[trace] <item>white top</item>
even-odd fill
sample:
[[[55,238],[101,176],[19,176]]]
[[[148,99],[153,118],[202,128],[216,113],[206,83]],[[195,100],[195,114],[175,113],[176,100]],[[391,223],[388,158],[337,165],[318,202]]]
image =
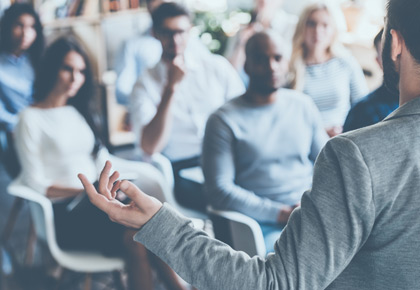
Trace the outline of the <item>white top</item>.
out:
[[[128,105],[130,99],[130,95],[137,80],[146,69],[153,68],[160,60],[162,53],[162,49],[161,42],[152,35],[152,30],[150,27],[145,33],[137,37],[131,38],[127,40],[118,55],[115,65],[115,69],[118,76],[116,82],[116,94],[118,102],[124,105]],[[191,36],[189,40],[187,48],[188,52],[199,55],[210,53],[208,49],[204,45],[197,37]]]
[[[177,89],[173,97],[175,101],[171,104],[172,124],[172,130],[167,144],[162,153],[173,161],[200,155],[201,151],[201,144],[207,119],[209,115],[228,100],[244,93],[245,89],[237,73],[226,59],[218,55],[208,54],[200,56],[186,53],[185,62],[187,72]],[[133,90],[130,108],[134,131],[136,135],[136,142],[140,143],[142,128],[150,122],[155,115],[167,80],[167,66],[162,60],[153,68],[148,70],[137,82]]]
[[[44,195],[49,186],[56,185],[77,188],[82,188],[76,174],[83,172],[91,182],[97,180],[101,169],[108,156],[106,149],[99,153],[95,160],[92,154],[95,142],[93,133],[82,115],[71,105],[57,108],[45,109],[30,107],[22,111],[15,133],[15,144],[22,169],[19,178],[20,182]]]
[[[362,69],[356,59],[350,55],[345,57],[335,57],[323,63],[306,66],[303,92],[311,97],[319,110],[325,127],[338,126],[342,126],[351,107],[353,105],[362,99],[368,92],[367,84]]]

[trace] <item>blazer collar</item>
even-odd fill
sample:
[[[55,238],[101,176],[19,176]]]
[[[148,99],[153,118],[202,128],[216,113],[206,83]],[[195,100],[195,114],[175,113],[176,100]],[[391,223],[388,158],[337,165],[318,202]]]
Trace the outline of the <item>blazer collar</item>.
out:
[[[386,121],[392,119],[410,115],[420,114],[420,96],[419,96],[408,102],[398,108],[384,119],[384,121]]]

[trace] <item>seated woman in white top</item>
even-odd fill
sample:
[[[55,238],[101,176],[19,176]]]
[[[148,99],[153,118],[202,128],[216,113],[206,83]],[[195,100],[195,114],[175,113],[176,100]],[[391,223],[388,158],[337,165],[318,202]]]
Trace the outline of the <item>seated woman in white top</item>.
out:
[[[91,102],[94,91],[94,83],[88,59],[85,52],[75,40],[67,38],[60,38],[47,49],[38,78],[35,83],[35,104],[22,112],[16,130],[16,147],[22,170],[19,181],[52,199],[55,218],[55,224],[58,244],[64,249],[93,250],[101,251],[106,254],[126,257],[130,289],[153,289],[150,261],[157,268],[167,286],[173,289],[183,289],[176,277],[167,265],[148,253],[142,245],[134,243],[132,239],[134,232],[111,222],[107,217],[95,209],[87,198],[74,207],[75,201],[85,194],[83,189],[77,178],[77,174],[82,171],[87,173],[89,180],[93,182],[98,179],[101,167],[110,156],[106,149],[101,149],[100,138],[92,117]],[[152,167],[148,171],[150,175],[143,179],[151,184],[158,179]],[[139,162],[128,164],[131,171],[146,165]],[[111,187],[118,176],[114,176],[109,186]]]
[[[338,32],[331,8],[322,2],[309,5],[303,11],[299,19],[293,39],[293,50],[290,63],[291,81],[291,88],[299,90],[312,97],[319,110],[328,134],[332,137],[342,132],[342,127],[351,105],[359,101],[369,91],[361,68],[357,61],[338,41]]]

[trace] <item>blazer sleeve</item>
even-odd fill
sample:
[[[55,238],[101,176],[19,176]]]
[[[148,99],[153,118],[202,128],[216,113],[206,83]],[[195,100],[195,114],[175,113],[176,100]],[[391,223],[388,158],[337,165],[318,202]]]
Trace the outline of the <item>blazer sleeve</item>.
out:
[[[358,147],[350,140],[345,137],[336,137],[327,143],[317,160],[315,166],[313,188],[304,194],[300,208],[296,209],[292,214],[288,224],[275,245],[275,253],[268,255],[266,259],[255,257],[251,258],[242,252],[236,252],[224,244],[208,237],[204,232],[193,229],[189,221],[175,212],[166,203],[162,208],[133,238],[144,245],[163,260],[188,282],[200,289],[242,289],[246,290],[265,289],[325,289],[346,267],[368,238],[375,220],[375,210],[369,170]]]

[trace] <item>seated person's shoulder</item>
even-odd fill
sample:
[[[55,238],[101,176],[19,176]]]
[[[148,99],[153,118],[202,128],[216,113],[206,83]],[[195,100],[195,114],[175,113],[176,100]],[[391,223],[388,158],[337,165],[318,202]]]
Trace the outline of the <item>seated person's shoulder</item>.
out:
[[[299,91],[291,89],[290,89],[283,88],[279,90],[280,97],[289,101],[289,102],[298,104],[305,107],[312,108],[315,106],[314,102],[310,96]]]
[[[246,112],[244,111],[248,109],[248,107],[241,96],[240,96],[232,99],[231,99],[221,106],[210,115],[209,120],[213,120],[210,122],[214,122],[216,119],[220,121],[221,120],[235,119],[238,117],[246,117]]]
[[[334,58],[335,62],[343,69],[347,69],[351,71],[356,70],[361,70],[361,67],[358,60],[349,52],[346,52],[341,55]]]
[[[234,69],[226,58],[220,55],[212,53],[208,52],[210,53],[200,55],[199,57],[200,61],[204,66],[208,68],[212,68],[215,72],[225,72],[226,74],[226,68],[230,69]],[[227,71],[230,72],[230,71],[231,70]]]

